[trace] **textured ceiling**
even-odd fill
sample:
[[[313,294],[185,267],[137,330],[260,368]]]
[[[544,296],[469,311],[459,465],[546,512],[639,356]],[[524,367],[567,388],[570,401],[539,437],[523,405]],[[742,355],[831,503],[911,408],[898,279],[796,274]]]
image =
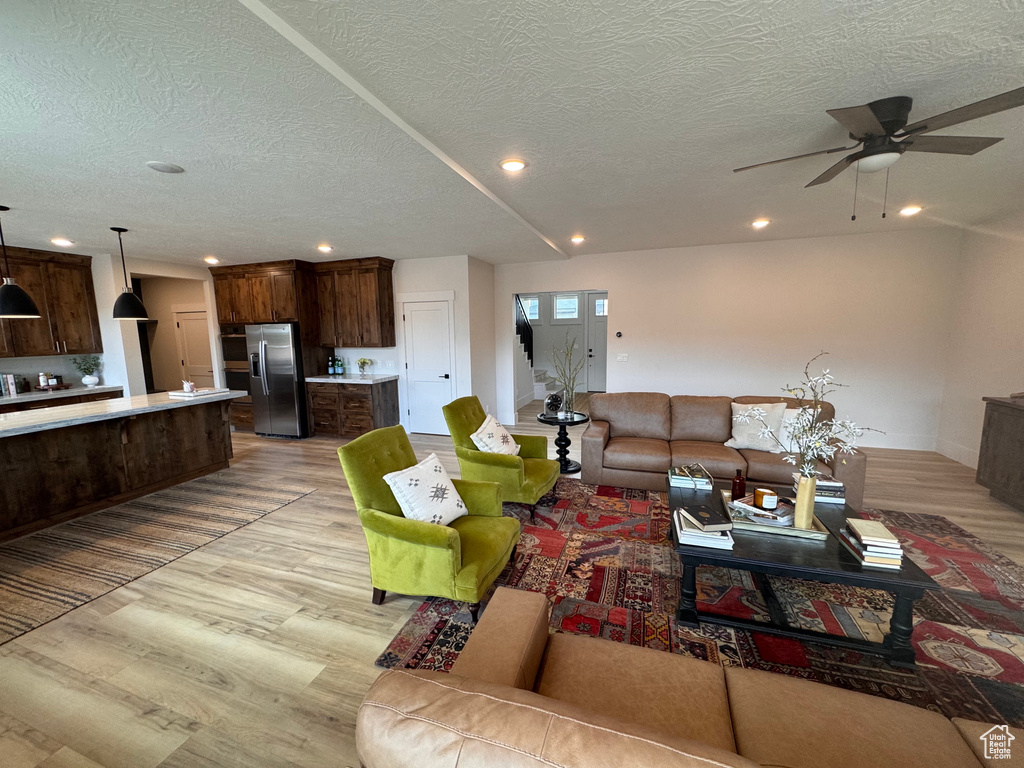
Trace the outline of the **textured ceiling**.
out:
[[[893,167],[889,182],[890,210],[912,200],[927,207],[916,219],[879,218],[885,174],[861,177],[858,221],[850,222],[855,173],[806,191],[802,186],[837,159],[819,157],[733,175],[734,167],[843,144],[845,132],[823,112],[897,94],[915,98],[911,121],[1024,85],[1024,5],[1018,0],[967,3],[963,0],[617,1],[386,0],[262,0],[279,19],[258,19],[256,0],[195,0],[191,3],[88,0],[5,2],[0,35],[0,202],[14,208],[5,218],[11,243],[43,246],[56,234],[68,235],[83,253],[111,250],[110,224],[127,225],[126,247],[135,255],[192,262],[209,252],[231,261],[321,257],[311,247],[324,240],[338,247],[331,257],[378,255],[400,258],[467,253],[496,263],[561,257],[531,227],[571,254],[887,230],[947,223],[970,224],[1019,209],[1024,187],[1024,108],[940,132],[1007,138],[975,157],[908,154]],[[307,54],[317,49],[393,112],[389,119]],[[169,177],[144,168],[153,158],[180,163],[188,173]],[[499,158],[524,156],[530,167],[514,178],[497,169]],[[748,227],[759,215],[774,220],[762,233]],[[582,248],[567,243],[577,230],[588,236]],[[477,188],[445,163],[461,166]]]

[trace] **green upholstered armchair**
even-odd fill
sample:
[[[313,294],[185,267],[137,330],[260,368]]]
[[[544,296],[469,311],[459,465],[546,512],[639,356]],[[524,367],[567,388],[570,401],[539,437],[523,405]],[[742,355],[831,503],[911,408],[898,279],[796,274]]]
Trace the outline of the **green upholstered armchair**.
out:
[[[521,447],[519,455],[506,455],[482,451],[477,448],[470,437],[482,424],[486,415],[477,397],[469,396],[452,401],[442,409],[452,438],[463,478],[471,480],[496,482],[501,486],[501,500],[533,505],[554,485],[560,474],[559,462],[547,458],[547,437],[531,435],[511,435]]]
[[[469,513],[446,526],[406,518],[383,475],[415,465],[417,460],[404,428],[397,426],[372,431],[339,448],[338,453],[367,540],[374,605],[382,603],[387,590],[402,594],[438,596],[468,602],[475,622],[480,599],[513,555],[520,536],[520,522],[503,516],[498,484],[455,479],[453,482]]]

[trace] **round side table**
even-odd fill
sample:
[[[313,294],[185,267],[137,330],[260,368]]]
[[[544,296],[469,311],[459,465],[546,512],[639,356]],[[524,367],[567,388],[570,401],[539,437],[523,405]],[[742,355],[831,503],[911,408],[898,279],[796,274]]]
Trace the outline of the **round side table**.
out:
[[[538,414],[537,420],[542,423],[558,427],[558,435],[553,442],[557,448],[557,453],[561,474],[568,474],[580,471],[581,467],[579,462],[568,459],[568,449],[571,444],[571,440],[567,433],[567,427],[581,425],[590,421],[589,416],[579,412],[574,412],[563,417]]]

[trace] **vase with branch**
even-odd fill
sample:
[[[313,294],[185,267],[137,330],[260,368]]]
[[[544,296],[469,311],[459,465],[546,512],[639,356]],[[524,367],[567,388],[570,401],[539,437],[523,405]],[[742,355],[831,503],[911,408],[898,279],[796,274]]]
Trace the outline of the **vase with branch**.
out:
[[[95,375],[102,365],[102,359],[97,355],[91,354],[72,358],[71,363],[82,376],[82,383],[88,388],[94,388],[99,382],[99,378]]]
[[[586,362],[586,356],[576,356],[576,338],[570,338],[569,332],[567,330],[564,344],[553,348],[552,353],[552,361],[556,381],[563,391],[562,409],[565,413],[571,415],[574,411],[574,396],[578,378]]]
[[[796,527],[809,528],[813,525],[813,511],[818,472],[817,465],[819,461],[830,463],[845,454],[856,452],[856,441],[870,428],[860,427],[848,420],[822,418],[822,404],[827,396],[843,385],[836,382],[828,369],[823,369],[819,375],[812,375],[810,371],[812,364],[827,353],[821,352],[805,364],[802,382],[795,386],[787,386],[782,389],[789,397],[797,399],[801,404],[793,418],[786,421],[783,426],[789,440],[788,446],[767,423],[765,409],[754,406],[736,415],[733,420],[742,423],[759,422],[761,426],[759,435],[774,441],[785,455],[783,460],[795,466],[798,474],[795,520]]]

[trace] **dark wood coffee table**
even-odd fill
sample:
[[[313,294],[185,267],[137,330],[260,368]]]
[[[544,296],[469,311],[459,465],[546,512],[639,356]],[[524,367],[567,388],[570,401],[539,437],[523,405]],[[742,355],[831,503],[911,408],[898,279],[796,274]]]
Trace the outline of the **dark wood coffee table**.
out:
[[[812,641],[882,655],[893,664],[907,667],[915,665],[915,656],[911,641],[913,604],[928,590],[936,590],[940,587],[905,555],[900,571],[864,567],[835,537],[847,517],[856,515],[851,507],[817,503],[814,514],[831,532],[827,540],[819,541],[738,530],[732,530],[735,545],[732,551],[701,547],[679,545],[674,520],[671,529],[672,543],[683,567],[680,604],[677,613],[678,624],[695,628],[701,621]],[[889,633],[881,643],[794,627],[789,624],[767,577],[773,575],[883,590],[895,596],[895,602]],[[766,601],[771,621],[763,622],[700,611],[697,607],[696,568],[703,565],[731,568],[750,572]],[[722,505],[720,491],[728,485],[716,483],[714,491],[683,489],[668,486],[669,509],[694,504]]]

